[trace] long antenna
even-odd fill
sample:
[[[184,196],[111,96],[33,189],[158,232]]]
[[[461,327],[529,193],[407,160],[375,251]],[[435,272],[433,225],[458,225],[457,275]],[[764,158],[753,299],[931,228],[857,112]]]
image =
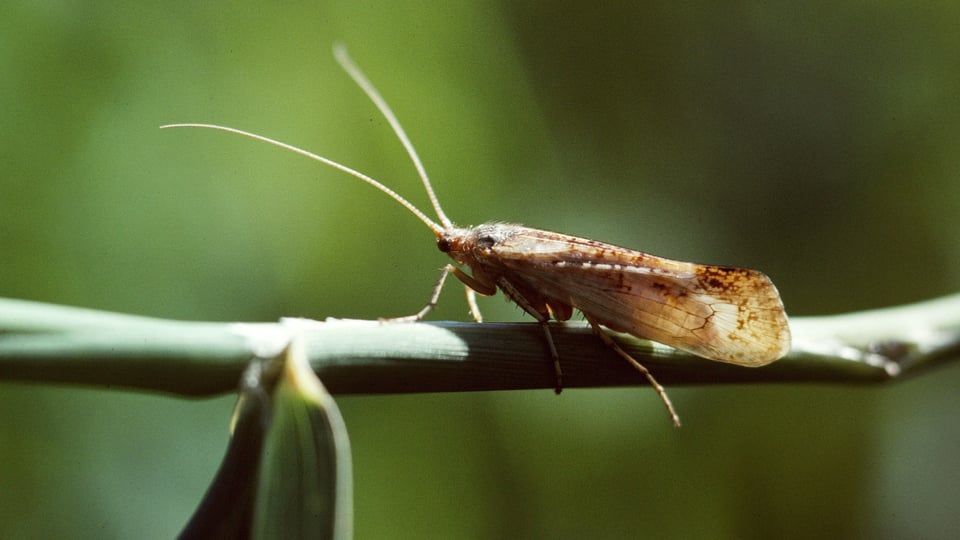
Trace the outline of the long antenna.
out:
[[[204,128],[218,130],[236,134],[260,141],[288,150],[344,172],[371,185],[389,196],[404,206],[423,222],[438,236],[444,231],[444,227],[434,222],[411,203],[397,193],[380,182],[356,170],[329,159],[283,142],[260,135],[229,127],[211,124],[195,123],[182,123],[159,126],[161,129],[190,127],[195,128]]]
[[[435,194],[424,167],[410,140],[392,110],[374,86],[349,56],[345,46],[340,43],[334,43],[333,50],[335,58],[341,66],[347,73],[374,103],[388,122],[403,145],[414,165],[422,181],[432,205],[442,225],[446,228],[454,227],[451,221],[444,213]]]

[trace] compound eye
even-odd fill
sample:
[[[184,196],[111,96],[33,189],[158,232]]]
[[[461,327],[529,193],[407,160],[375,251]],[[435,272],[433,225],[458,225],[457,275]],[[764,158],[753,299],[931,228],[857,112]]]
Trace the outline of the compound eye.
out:
[[[487,234],[478,236],[477,243],[478,247],[485,249],[489,249],[493,247],[496,243],[496,239],[491,235],[485,235]]]
[[[440,251],[444,253],[450,252],[451,246],[449,240],[443,237],[439,237],[437,241],[437,246]]]

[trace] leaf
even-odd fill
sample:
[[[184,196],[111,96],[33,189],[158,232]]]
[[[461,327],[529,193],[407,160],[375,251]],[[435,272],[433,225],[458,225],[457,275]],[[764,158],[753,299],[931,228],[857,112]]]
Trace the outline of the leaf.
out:
[[[352,482],[349,443],[344,422],[333,400],[309,366],[302,341],[296,337],[287,349],[284,367],[273,396],[273,418],[264,443],[254,513],[253,537],[266,539],[285,538],[350,538],[352,534]]]
[[[352,478],[349,442],[342,418],[333,400],[309,366],[300,337],[295,337],[284,351],[282,360],[254,360],[244,372],[240,394],[231,424],[232,437],[225,458],[203,501],[179,537],[184,539],[203,538],[319,538],[344,539],[352,537]]]

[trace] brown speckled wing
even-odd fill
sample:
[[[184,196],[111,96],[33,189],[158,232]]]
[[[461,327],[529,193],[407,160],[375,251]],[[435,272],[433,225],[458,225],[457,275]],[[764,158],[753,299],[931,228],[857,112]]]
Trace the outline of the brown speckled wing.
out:
[[[571,305],[613,330],[656,341],[711,360],[747,366],[761,366],[777,360],[789,351],[790,335],[787,319],[778,291],[768,277],[754,270],[696,264],[671,260],[598,242],[524,227],[521,232],[497,244],[492,257],[504,277],[526,289],[536,290],[551,303]]]

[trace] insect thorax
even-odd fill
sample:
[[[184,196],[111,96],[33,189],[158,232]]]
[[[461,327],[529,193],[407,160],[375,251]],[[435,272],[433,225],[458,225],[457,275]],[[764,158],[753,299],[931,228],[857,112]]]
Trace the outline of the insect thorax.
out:
[[[474,259],[503,241],[515,235],[522,227],[517,225],[501,223],[487,223],[471,228],[464,228],[452,227],[445,230],[438,236],[437,245],[440,251],[446,253],[459,262],[466,263],[466,258]]]

